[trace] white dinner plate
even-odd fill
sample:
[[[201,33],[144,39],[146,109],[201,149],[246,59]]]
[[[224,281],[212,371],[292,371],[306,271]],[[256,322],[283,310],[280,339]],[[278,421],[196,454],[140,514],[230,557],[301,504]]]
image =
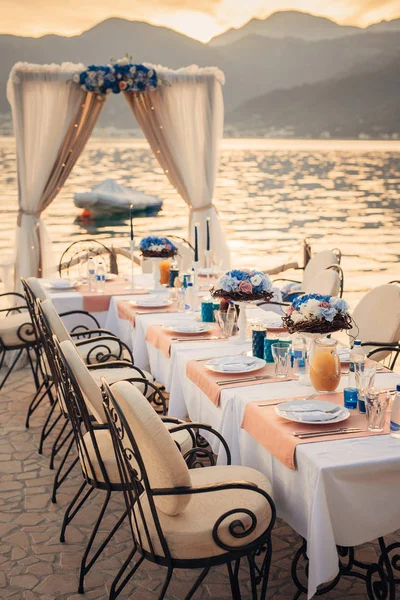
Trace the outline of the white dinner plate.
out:
[[[228,356],[212,359],[205,364],[205,367],[210,370],[217,373],[228,373],[237,374],[248,373],[259,370],[266,365],[266,361],[257,357],[249,356]]]
[[[319,400],[294,400],[279,404],[275,408],[275,413],[287,420],[307,424],[313,424],[321,425],[333,423],[338,423],[348,419],[351,414],[349,410],[344,407],[331,402]],[[311,417],[312,413],[315,413],[314,418]],[[300,412],[302,408],[304,412]],[[331,413],[328,411],[336,411]]]
[[[156,308],[166,308],[172,305],[173,301],[168,298],[164,298],[159,296],[154,297],[142,298],[135,300],[129,301],[132,306],[139,308],[147,308],[151,309]]]
[[[52,279],[44,283],[44,288],[45,287],[49,289],[60,290],[68,290],[72,289],[79,284],[78,283],[78,282],[74,280],[64,279]]]
[[[180,322],[178,323],[170,323],[162,326],[165,330],[174,333],[181,334],[186,335],[184,334],[191,335],[202,334],[210,332],[214,327],[210,324],[198,322],[188,323]]]

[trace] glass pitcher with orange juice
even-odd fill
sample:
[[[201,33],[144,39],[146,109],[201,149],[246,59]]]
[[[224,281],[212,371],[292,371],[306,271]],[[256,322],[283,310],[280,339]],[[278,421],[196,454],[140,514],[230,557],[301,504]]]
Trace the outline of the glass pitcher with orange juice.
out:
[[[341,366],[340,359],[337,352],[337,341],[327,338],[319,338],[314,340],[314,350],[310,367],[310,379],[312,384],[316,391],[325,392],[335,391],[340,383],[341,375]]]

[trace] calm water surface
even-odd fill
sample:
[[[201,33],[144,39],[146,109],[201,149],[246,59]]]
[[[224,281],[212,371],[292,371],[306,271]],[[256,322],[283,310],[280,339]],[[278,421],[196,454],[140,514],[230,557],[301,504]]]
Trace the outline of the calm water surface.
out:
[[[304,237],[309,238],[314,251],[338,246],[344,254],[342,265],[345,271],[345,289],[352,298],[378,284],[400,277],[398,266],[400,251],[400,142],[349,142],[278,140],[224,140],[220,168],[215,193],[215,202],[228,237],[235,264],[241,266],[273,267],[285,261],[300,259],[300,244]],[[92,139],[62,191],[46,212],[45,218],[57,258],[71,241],[95,235],[104,241],[112,238],[115,245],[127,245],[128,228],[125,220],[84,221],[79,218],[80,212],[73,204],[73,194],[78,191],[85,191],[110,176],[123,183],[160,196],[164,201],[163,209],[157,217],[135,219],[135,231],[138,236],[159,232],[187,235],[187,207],[169,183],[144,140]],[[0,138],[0,249],[4,257],[13,245],[17,206],[16,166],[14,141],[10,138]]]

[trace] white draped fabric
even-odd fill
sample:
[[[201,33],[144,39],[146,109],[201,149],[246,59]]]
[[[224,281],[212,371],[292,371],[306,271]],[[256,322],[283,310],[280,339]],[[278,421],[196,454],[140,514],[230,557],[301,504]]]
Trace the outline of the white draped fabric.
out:
[[[86,109],[82,110],[88,93],[72,82],[73,74],[84,69],[84,65],[65,63],[61,65],[31,65],[27,63],[17,63],[12,69],[7,88],[7,96],[11,105],[17,152],[19,207],[16,248],[15,281],[19,282],[21,276],[27,277],[32,275],[49,276],[54,267],[48,234],[40,214],[50,203],[61,188],[57,187],[59,180],[65,179],[59,171],[66,167],[65,162],[76,162],[76,150],[62,149],[67,140],[72,145],[70,130],[74,126],[73,121],[84,112],[87,123]],[[64,160],[63,152],[67,154]]]
[[[153,92],[146,94],[134,94],[126,93],[125,97],[132,110],[150,145],[171,183],[177,190],[190,208],[189,223],[189,240],[194,243],[194,224],[199,223],[199,259],[204,258],[206,238],[206,219],[210,217],[211,248],[216,262],[224,269],[230,268],[230,254],[217,212],[213,204],[213,194],[218,167],[220,142],[223,134],[224,108],[222,90],[224,74],[216,68],[201,68],[194,66],[173,71],[155,65],[145,65],[153,67],[166,83]]]

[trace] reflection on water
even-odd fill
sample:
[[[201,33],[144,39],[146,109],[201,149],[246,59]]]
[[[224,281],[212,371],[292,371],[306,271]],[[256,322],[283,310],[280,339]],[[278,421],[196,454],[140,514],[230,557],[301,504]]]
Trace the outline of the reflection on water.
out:
[[[264,140],[224,140],[221,156],[221,165],[215,193],[215,201],[232,249],[235,264],[268,268],[292,259],[300,259],[300,242],[305,237],[310,238],[313,250],[339,247],[344,255],[345,287],[348,292],[358,292],[399,277],[397,268],[400,252],[400,142],[351,142]],[[85,191],[109,176],[122,183],[159,196],[164,200],[163,209],[156,218],[135,218],[135,231],[138,236],[159,232],[186,235],[187,211],[185,204],[170,185],[144,140],[103,140],[93,139],[89,144],[62,191],[46,212],[46,222],[58,257],[70,241],[95,235],[103,240],[112,239],[117,246],[127,244],[128,228],[124,220],[81,221],[71,198],[76,191]],[[13,139],[0,138],[0,248],[3,254],[12,246],[17,202],[15,151]]]

